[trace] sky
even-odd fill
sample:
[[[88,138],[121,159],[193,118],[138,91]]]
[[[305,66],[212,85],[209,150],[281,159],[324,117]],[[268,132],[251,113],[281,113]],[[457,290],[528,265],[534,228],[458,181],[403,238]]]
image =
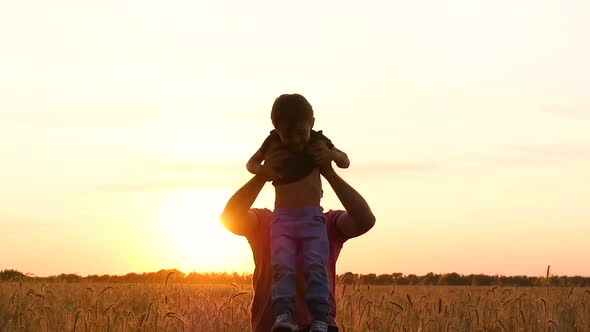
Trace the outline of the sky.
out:
[[[316,125],[351,159],[351,168],[337,172],[366,198],[378,220],[371,232],[345,243],[336,272],[417,274],[452,272],[543,276],[549,264],[554,274],[590,276],[590,171],[590,3],[586,1],[298,1],[92,1],[2,1],[0,10],[0,269],[15,269],[41,276],[63,273],[94,274],[122,274],[172,268],[184,271],[253,272],[252,256],[247,241],[226,231],[217,219],[230,195],[251,177],[244,165],[272,128],[270,113],[273,100],[282,93],[302,93],[315,108]],[[328,184],[324,181],[324,209],[343,208]],[[272,208],[274,193],[270,184],[265,187],[254,206]]]

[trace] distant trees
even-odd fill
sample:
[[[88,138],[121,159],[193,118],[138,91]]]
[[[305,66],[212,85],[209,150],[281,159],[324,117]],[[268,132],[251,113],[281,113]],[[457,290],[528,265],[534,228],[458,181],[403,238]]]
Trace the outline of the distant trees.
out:
[[[19,281],[24,280],[27,276],[23,273],[19,271],[11,269],[6,269],[1,271],[0,272],[0,281]]]
[[[80,282],[82,279],[82,277],[76,274],[64,274],[62,273],[55,278],[59,281],[61,281],[70,283],[73,282]]]
[[[372,273],[364,275],[362,275],[360,277],[361,283],[364,284],[377,284],[377,278],[376,274]]]
[[[488,286],[497,284],[496,279],[498,279],[494,276],[492,276],[480,274],[475,275],[471,274],[472,275],[467,276],[471,278],[471,285],[476,286]]]
[[[463,280],[463,277],[456,273],[448,273],[450,274],[441,275],[438,279],[438,285],[462,285],[466,282],[468,282],[468,280]]]
[[[462,275],[457,273],[437,274],[431,272],[421,276],[413,274],[405,275],[401,273],[381,274],[355,274],[348,272],[337,277],[339,283],[348,284],[375,285],[436,285],[459,286],[492,286],[496,285],[505,286],[539,286],[586,287],[590,286],[590,277],[574,276],[561,276],[549,275],[545,277],[517,276],[492,276],[481,274]],[[83,277],[76,274],[63,274],[46,277],[36,277],[30,274],[11,269],[0,270],[0,281],[21,281],[64,282],[139,283],[173,283],[196,284],[248,284],[252,282],[252,275],[244,273],[210,272],[191,272],[186,274],[176,269],[163,269],[156,272],[142,273],[129,273],[125,275],[90,275]]]
[[[378,275],[372,274],[361,275],[349,273],[345,274],[350,277],[341,279],[341,283],[348,284],[357,283],[375,285],[437,285],[460,286],[493,286],[497,285],[504,286],[544,286],[548,284],[552,286],[573,287],[585,287],[590,286],[590,277],[572,276],[574,277],[562,276],[552,276],[548,279],[544,277],[518,276],[494,276],[479,274],[462,275],[457,273],[437,274],[431,272],[421,276],[413,274],[405,275],[401,273],[383,274]]]
[[[395,280],[394,276],[391,274],[382,274],[378,276],[377,275],[375,282],[378,284],[386,285],[393,284]]]

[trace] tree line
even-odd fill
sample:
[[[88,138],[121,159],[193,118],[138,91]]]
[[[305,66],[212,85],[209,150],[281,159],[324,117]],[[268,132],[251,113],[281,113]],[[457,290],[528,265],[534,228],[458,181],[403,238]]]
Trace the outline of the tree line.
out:
[[[477,274],[464,275],[456,273],[436,274],[431,272],[423,275],[395,273],[387,274],[354,274],[350,272],[337,276],[338,284],[379,285],[435,285],[458,286],[544,286],[581,287],[590,287],[590,277],[549,275],[541,277],[529,276],[508,276]],[[209,272],[196,272],[184,273],[176,269],[163,269],[156,272],[130,273],[123,275],[93,275],[81,276],[77,274],[62,274],[45,277],[39,277],[29,273],[25,273],[12,269],[0,270],[0,281],[28,281],[51,282],[91,282],[114,283],[172,283],[195,284],[250,284],[252,280],[252,274],[245,273]]]
[[[345,283],[352,284],[356,281],[361,284],[376,285],[435,285],[458,286],[545,286],[582,287],[590,286],[590,277],[574,276],[564,276],[552,275],[548,277],[521,276],[511,276],[476,274],[472,274],[464,275],[456,273],[436,274],[431,272],[424,275],[419,275],[411,274],[405,275],[401,273],[383,274],[378,275],[373,273],[360,275],[356,274],[347,274],[340,276]]]

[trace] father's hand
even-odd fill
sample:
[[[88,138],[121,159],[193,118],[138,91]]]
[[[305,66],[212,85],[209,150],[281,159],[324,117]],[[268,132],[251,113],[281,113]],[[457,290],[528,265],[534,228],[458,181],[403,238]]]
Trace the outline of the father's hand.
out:
[[[284,149],[271,149],[265,156],[264,164],[261,166],[260,170],[257,174],[261,176],[267,181],[272,181],[280,179],[280,174],[276,171],[281,165],[288,156],[288,151]]]
[[[315,141],[311,146],[309,150],[313,158],[315,163],[319,168],[321,173],[332,168],[331,162],[333,161],[334,157],[333,151],[328,148],[326,143],[322,141]]]

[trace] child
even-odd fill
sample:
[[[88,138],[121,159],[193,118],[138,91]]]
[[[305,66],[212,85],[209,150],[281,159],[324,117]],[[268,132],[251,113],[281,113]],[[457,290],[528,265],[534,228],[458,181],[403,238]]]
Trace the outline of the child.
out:
[[[314,123],[313,109],[307,100],[299,94],[284,94],[277,98],[272,106],[271,117],[274,128],[258,150],[247,163],[247,168],[251,173],[263,175],[272,180],[275,187],[275,207],[271,224],[271,257],[274,280],[272,291],[272,304],[275,317],[275,321],[272,331],[298,331],[298,327],[292,317],[295,301],[295,280],[297,247],[301,245],[304,275],[308,286],[306,300],[313,320],[310,332],[327,331],[328,326],[327,322],[329,311],[329,289],[326,268],[326,263],[329,251],[327,233],[323,210],[320,205],[322,194],[320,172],[309,150],[310,146],[319,141],[325,143],[332,153],[331,159],[341,168],[346,168],[350,165],[347,155],[334,147],[330,140],[319,131],[312,130]],[[288,151],[288,156],[280,169],[268,169],[262,165],[266,152],[281,148]]]

